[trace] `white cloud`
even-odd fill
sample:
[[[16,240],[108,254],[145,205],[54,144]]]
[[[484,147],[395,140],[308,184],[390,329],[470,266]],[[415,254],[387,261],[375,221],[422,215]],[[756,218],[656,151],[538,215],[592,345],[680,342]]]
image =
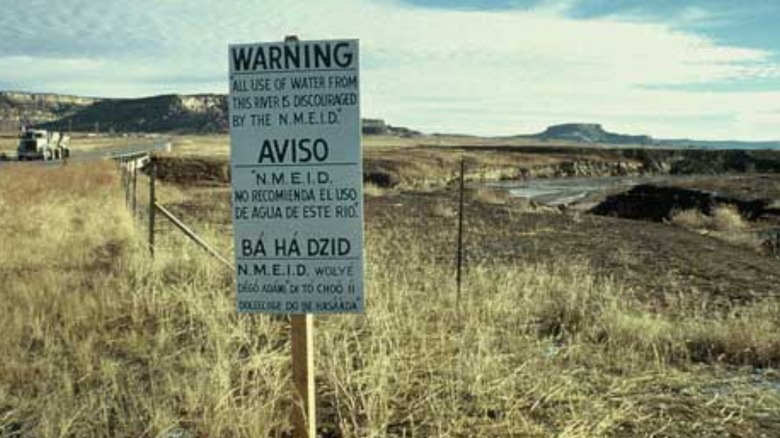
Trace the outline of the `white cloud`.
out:
[[[687,6],[682,9],[678,15],[680,20],[686,22],[699,22],[706,21],[712,19],[713,15],[711,12],[699,6]]]
[[[288,33],[307,39],[354,37],[361,38],[363,106],[365,115],[387,118],[388,122],[436,132],[452,131],[489,134],[508,134],[541,130],[548,124],[579,120],[603,122],[609,129],[656,135],[712,138],[737,132],[745,138],[780,138],[780,128],[762,115],[777,107],[778,94],[764,92],[724,94],[646,89],[647,85],[661,86],[729,80],[780,79],[780,69],[765,51],[719,45],[701,36],[676,30],[668,24],[627,22],[615,17],[583,21],[561,16],[573,1],[550,1],[539,9],[485,12],[420,9],[394,1],[331,0],[323,2],[239,0],[215,2],[204,0],[135,0],[119,8],[106,2],[78,1],[58,12],[63,2],[32,0],[12,6],[0,19],[0,86],[96,95],[140,95],[164,92],[226,92],[226,43],[282,39]],[[689,10],[689,19],[706,19],[705,11]],[[47,15],[45,26],[24,15]]]
[[[533,12],[540,14],[558,16],[562,15],[574,9],[577,5],[581,3],[581,0],[540,0],[533,8]]]

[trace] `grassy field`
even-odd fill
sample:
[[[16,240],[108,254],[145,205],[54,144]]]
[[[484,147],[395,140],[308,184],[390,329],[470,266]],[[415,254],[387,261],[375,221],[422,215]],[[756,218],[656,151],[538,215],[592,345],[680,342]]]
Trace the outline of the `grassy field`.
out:
[[[202,156],[224,158],[228,158],[230,151],[230,140],[228,135],[218,134],[220,135],[185,135],[172,137],[174,153],[178,155],[191,156]],[[404,138],[393,136],[364,136],[364,144],[367,148],[392,149],[417,146],[425,142],[419,138]],[[453,139],[445,143],[448,144],[455,144]]]
[[[367,202],[366,246],[367,314],[316,318],[317,377],[320,435],[328,437],[505,437],[780,437],[780,305],[775,297],[761,297],[723,307],[710,307],[707,295],[686,286],[651,300],[640,286],[593,269],[589,261],[563,251],[545,259],[500,259],[473,236],[491,234],[512,247],[520,235],[544,232],[528,227],[535,214],[521,206],[472,203],[471,208],[486,212],[468,217],[469,252],[462,302],[456,303],[452,251],[455,223],[450,198],[430,198],[414,205],[419,210],[403,210],[414,198],[389,198],[378,189]],[[143,245],[143,237],[125,208],[114,167],[107,163],[43,168],[7,165],[0,173],[0,248],[0,309],[0,436],[43,437],[125,436],[282,437],[289,433],[290,385],[288,323],[264,316],[238,316],[235,311],[232,273],[185,242],[161,244],[153,262]],[[227,189],[160,186],[160,202],[173,204],[188,223],[227,254],[231,251]],[[499,215],[510,219],[500,227],[488,219]]]
[[[456,179],[461,159],[466,161],[467,169],[466,178],[470,181],[495,181],[574,174],[581,176],[594,176],[616,174],[623,172],[638,173],[641,166],[639,161],[623,157],[614,151],[601,150],[596,153],[587,153],[598,148],[568,149],[564,143],[542,143],[525,139],[511,139],[447,136],[429,136],[402,137],[363,136],[364,171],[368,181],[381,186],[391,186],[401,189],[418,190],[450,184]],[[169,181],[183,182],[187,181],[225,183],[229,182],[228,158],[229,154],[229,138],[225,135],[186,135],[172,137],[173,151],[160,156],[159,176]],[[528,145],[531,150],[521,148]]]
[[[574,146],[583,147],[583,143],[575,143],[563,141],[548,143],[538,140],[524,139],[505,137],[486,137],[439,135],[425,135],[404,137],[387,135],[363,135],[363,146],[368,150],[390,150],[403,148],[422,147],[493,146],[499,145],[504,146]],[[222,134],[214,135],[181,135],[172,137],[175,153],[182,155],[194,156],[229,157],[230,140],[228,135]],[[599,148],[605,145],[594,144],[590,147]]]

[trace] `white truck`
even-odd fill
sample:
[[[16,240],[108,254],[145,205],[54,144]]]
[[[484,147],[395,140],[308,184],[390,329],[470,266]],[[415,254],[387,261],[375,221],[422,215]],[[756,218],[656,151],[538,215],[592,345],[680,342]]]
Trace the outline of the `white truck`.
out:
[[[17,156],[19,161],[30,160],[56,160],[70,157],[70,151],[69,144],[70,137],[60,132],[52,132],[40,129],[29,129],[23,128],[19,136],[19,145],[17,151]]]

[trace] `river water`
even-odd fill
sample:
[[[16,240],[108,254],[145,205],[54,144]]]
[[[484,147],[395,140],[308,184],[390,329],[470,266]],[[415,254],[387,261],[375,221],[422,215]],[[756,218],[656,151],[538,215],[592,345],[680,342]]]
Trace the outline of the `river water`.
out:
[[[506,190],[514,197],[529,199],[541,204],[555,206],[594,201],[612,193],[628,190],[634,186],[641,184],[655,184],[676,181],[686,181],[712,178],[712,175],[691,175],[681,176],[658,175],[654,176],[583,177],[563,178],[549,178],[488,183],[488,187],[500,190]]]

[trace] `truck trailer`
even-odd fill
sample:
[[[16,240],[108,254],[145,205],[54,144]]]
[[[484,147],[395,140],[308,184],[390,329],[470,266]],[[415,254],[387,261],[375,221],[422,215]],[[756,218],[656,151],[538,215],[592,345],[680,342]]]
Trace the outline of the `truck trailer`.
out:
[[[32,160],[56,160],[68,158],[70,156],[69,141],[69,136],[59,132],[52,132],[41,129],[29,129],[23,128],[19,136],[19,145],[17,151],[17,156],[19,161]]]

